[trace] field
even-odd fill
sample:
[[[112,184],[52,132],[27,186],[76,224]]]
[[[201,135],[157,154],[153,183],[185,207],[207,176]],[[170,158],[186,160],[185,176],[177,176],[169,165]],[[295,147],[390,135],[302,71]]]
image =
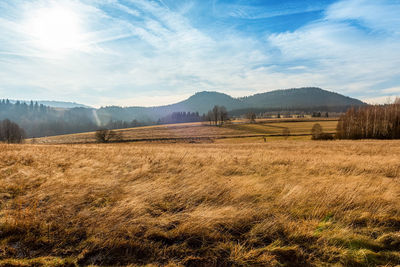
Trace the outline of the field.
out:
[[[233,266],[393,266],[400,263],[400,141],[315,141],[290,139],[285,141],[271,141],[256,143],[173,143],[149,142],[97,144],[41,145],[36,144],[0,145],[0,266],[43,266],[106,265]],[[236,135],[239,130],[229,128],[224,130]]]
[[[287,128],[290,130],[291,138],[300,139],[297,137],[302,137],[302,139],[310,139],[311,131],[312,126],[316,123],[320,123],[326,133],[334,133],[336,128],[337,123],[336,119],[279,119],[271,119],[269,120],[261,120],[256,123],[246,123],[242,121],[236,122],[218,127],[208,125],[208,123],[189,123],[162,125],[115,130],[121,134],[124,141],[132,142],[141,141],[164,141],[168,142],[175,141],[191,141],[196,140],[201,142],[208,141],[212,141],[229,138],[239,139],[260,137],[256,140],[263,140],[263,137],[282,137],[283,129]],[[77,134],[54,136],[42,138],[37,138],[33,140],[28,140],[28,143],[49,144],[93,143],[95,142],[94,133],[81,133]]]

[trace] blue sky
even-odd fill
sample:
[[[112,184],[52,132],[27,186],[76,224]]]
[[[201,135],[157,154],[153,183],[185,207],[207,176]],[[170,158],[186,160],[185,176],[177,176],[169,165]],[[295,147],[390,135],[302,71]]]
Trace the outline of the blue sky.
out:
[[[342,1],[324,0],[317,1],[303,0],[239,0],[235,1],[209,0],[188,1],[170,0],[147,1],[143,0],[1,0],[0,5],[0,98],[74,101],[95,106],[116,104],[126,106],[140,105],[148,106],[172,103],[184,99],[196,92],[205,90],[224,92],[236,97],[277,89],[310,86],[316,86],[375,103],[381,103],[400,94],[400,0],[346,0]]]

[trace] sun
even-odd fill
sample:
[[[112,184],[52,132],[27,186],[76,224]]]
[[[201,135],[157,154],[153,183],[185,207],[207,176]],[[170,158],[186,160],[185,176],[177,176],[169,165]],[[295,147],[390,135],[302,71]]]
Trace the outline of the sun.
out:
[[[33,42],[38,48],[52,52],[57,52],[59,53],[77,49],[81,47],[83,43],[83,37],[80,19],[77,13],[73,10],[64,6],[52,6],[43,8],[32,11],[26,23],[27,29],[28,29],[27,33],[31,38]]]

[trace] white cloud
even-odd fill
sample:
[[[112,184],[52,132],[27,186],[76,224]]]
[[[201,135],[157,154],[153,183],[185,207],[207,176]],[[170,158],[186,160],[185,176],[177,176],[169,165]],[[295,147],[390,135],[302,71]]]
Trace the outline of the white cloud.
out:
[[[381,97],[366,98],[361,100],[364,101],[366,103],[374,105],[379,104],[391,104],[395,101],[396,97],[389,95],[385,95],[387,96],[379,96]]]
[[[372,34],[357,26],[351,24],[347,19],[367,21],[371,23],[379,17],[393,17],[392,11],[387,8],[383,8],[375,1],[365,1],[354,0],[339,2],[330,7],[325,18],[301,28],[293,32],[274,34],[268,37],[268,41],[282,52],[281,60],[289,62],[294,61],[298,62],[305,61],[309,63],[307,72],[315,75],[315,79],[321,86],[334,88],[342,92],[360,95],[367,90],[375,89],[374,94],[380,94],[381,84],[387,82],[400,83],[400,69],[396,66],[400,65],[400,53],[396,47],[400,47],[400,38],[395,34]],[[375,6],[377,11],[373,17],[371,13]],[[382,23],[377,27],[384,27],[387,23]]]
[[[371,0],[350,0],[348,1],[340,1],[332,5],[326,12],[326,18],[330,20],[356,20],[372,30],[378,30],[389,31],[393,33],[400,33],[400,5],[398,1],[386,0],[375,1]]]
[[[228,29],[213,37],[203,28],[193,26],[185,11],[194,7],[192,3],[184,6],[176,12],[157,2],[141,0],[120,1],[114,0],[103,1],[85,0],[56,1],[60,4],[67,4],[82,20],[81,36],[84,42],[60,55],[52,55],[45,47],[37,48],[26,33],[24,16],[30,12],[49,5],[50,0],[30,1],[16,0],[9,4],[0,3],[0,97],[68,100],[97,106],[113,104],[126,105],[150,105],[166,104],[182,99],[196,91],[216,90],[238,96],[280,88],[288,88],[306,86],[318,86],[354,96],[373,97],[395,93],[384,90],[400,87],[400,54],[398,50],[400,39],[395,27],[399,21],[392,13],[398,7],[384,2],[353,0],[339,2],[328,8],[323,19],[314,22],[294,31],[270,35],[263,39],[249,36]],[[349,20],[357,21],[371,29],[371,32],[352,24]],[[380,12],[373,13],[374,8]],[[161,96],[157,100],[153,96]]]
[[[382,90],[383,93],[395,93],[400,94],[400,85],[399,87],[395,87],[387,88]]]

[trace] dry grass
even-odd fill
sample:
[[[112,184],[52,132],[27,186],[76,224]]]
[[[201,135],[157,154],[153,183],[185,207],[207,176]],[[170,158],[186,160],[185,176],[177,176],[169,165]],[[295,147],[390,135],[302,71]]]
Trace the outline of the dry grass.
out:
[[[395,265],[400,263],[400,141],[335,141],[331,142],[305,141],[279,141],[260,144],[166,144],[149,143],[92,145],[0,145],[0,266],[35,266],[103,265],[132,265],[241,266],[320,266],[335,265],[356,266]]]
[[[261,122],[254,124],[238,124],[226,125],[227,128],[244,131],[248,133],[258,133],[267,135],[282,135],[283,129],[288,128],[291,135],[311,135],[311,130],[314,124],[318,122],[323,128],[324,132],[331,133],[335,132],[338,121],[336,120],[322,120],[320,121],[314,120],[310,121],[293,121],[289,122],[283,121],[276,122],[272,121],[267,121]]]
[[[198,123],[190,123],[186,124],[175,124],[143,127],[131,128],[119,130],[114,130],[121,133],[124,140],[131,140],[136,141],[153,139],[155,140],[171,138],[186,139],[197,137],[203,138],[208,137],[212,138],[224,136],[245,136],[251,134],[251,133],[239,130],[223,127],[217,127],[205,125]],[[87,143],[92,143],[96,141],[94,137],[95,136],[93,132],[83,133],[67,135],[53,136],[35,139],[35,143],[44,144]],[[31,139],[26,142],[31,142]]]
[[[311,128],[316,122],[320,123],[326,132],[334,132],[337,124],[337,120],[328,120],[319,118],[314,120],[308,119],[276,119],[262,120],[255,124],[244,123],[243,121],[236,121],[232,124],[227,124],[222,127],[209,126],[207,123],[188,123],[150,126],[116,130],[117,132],[121,133],[123,140],[128,141],[143,141],[168,139],[185,140],[192,140],[197,138],[204,141],[206,139],[214,140],[222,138],[245,138],[257,136],[271,136],[282,135],[283,128],[289,128],[290,134],[294,136],[301,135],[305,135],[309,139],[307,135],[311,135]],[[38,144],[61,144],[84,143],[92,143],[96,142],[93,131],[88,133],[84,133],[37,138],[33,141]],[[27,140],[27,143],[31,143],[33,140]]]

